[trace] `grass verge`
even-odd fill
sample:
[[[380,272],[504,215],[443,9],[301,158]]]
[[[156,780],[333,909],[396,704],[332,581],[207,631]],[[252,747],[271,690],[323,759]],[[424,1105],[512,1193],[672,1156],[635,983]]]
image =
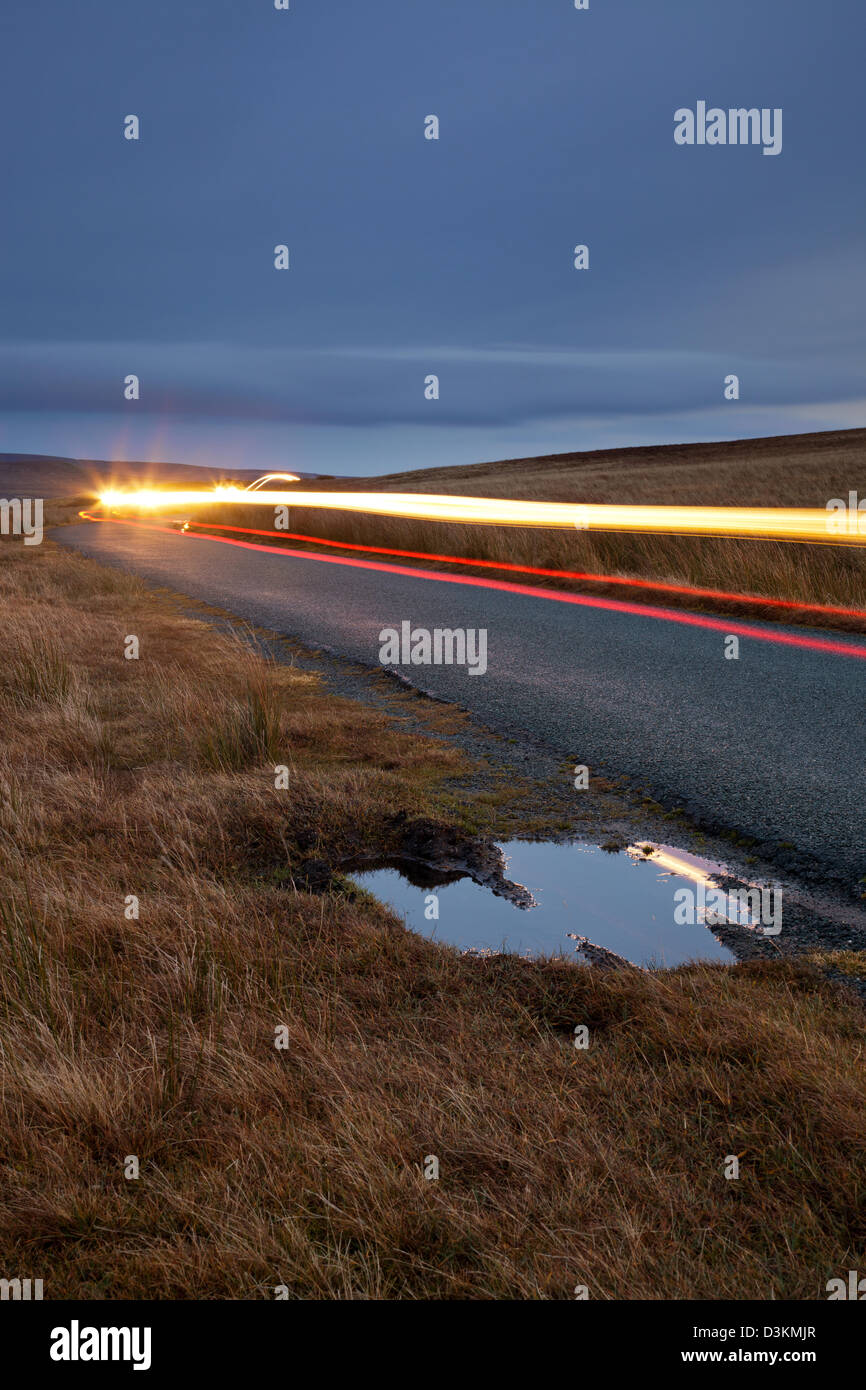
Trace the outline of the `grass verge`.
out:
[[[572,1298],[578,1284],[599,1298],[823,1298],[826,1280],[865,1263],[863,1009],[823,980],[820,961],[603,973],[563,961],[468,957],[412,935],[365,894],[354,896],[338,879],[314,893],[312,865],[332,865],[357,848],[390,849],[396,820],[439,816],[461,757],[441,744],[401,734],[385,716],[324,694],[314,678],[264,660],[122,575],[49,545],[0,545],[0,712],[4,734],[0,750],[0,1267],[6,1276],[43,1278],[46,1298],[260,1298],[284,1284],[291,1296],[321,1298]],[[274,763],[289,767],[288,790],[274,788]],[[589,1049],[573,1047],[575,1025],[589,1027]],[[740,1179],[725,1180],[727,1156],[739,1155]],[[122,655],[129,634],[140,640],[139,660]],[[424,1179],[427,1155],[439,1159],[439,1180]],[[141,1176],[123,1176],[134,1154]]]

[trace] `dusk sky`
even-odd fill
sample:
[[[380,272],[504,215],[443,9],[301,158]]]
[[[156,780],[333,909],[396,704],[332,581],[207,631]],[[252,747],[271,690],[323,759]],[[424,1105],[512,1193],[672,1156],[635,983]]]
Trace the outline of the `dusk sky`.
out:
[[[283,13],[269,0],[5,1],[2,12],[3,215],[0,219],[0,450],[362,474],[599,447],[848,428],[866,424],[866,205],[862,143],[862,0],[592,0],[586,12],[563,0],[300,0]],[[677,146],[674,111],[697,105],[783,109],[783,150],[768,158],[760,146]],[[124,377],[139,375],[141,399],[124,401]],[[573,247],[588,244],[590,269],[574,270]],[[724,400],[724,378],[739,375],[740,400]],[[290,270],[274,269],[274,247],[289,245]],[[124,117],[140,117],[140,140],[124,139]],[[425,116],[440,118],[439,141],[424,139]],[[424,399],[429,373],[440,377],[440,399]]]

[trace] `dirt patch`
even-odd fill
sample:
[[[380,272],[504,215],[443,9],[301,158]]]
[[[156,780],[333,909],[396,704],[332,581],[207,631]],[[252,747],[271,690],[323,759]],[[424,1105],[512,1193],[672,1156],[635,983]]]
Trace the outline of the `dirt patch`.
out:
[[[389,828],[399,837],[396,852],[387,856],[356,856],[340,866],[346,870],[394,867],[419,888],[431,888],[466,877],[523,910],[533,907],[534,899],[527,889],[506,878],[504,855],[490,838],[470,836],[458,827],[426,817],[408,818],[402,810],[388,821]]]

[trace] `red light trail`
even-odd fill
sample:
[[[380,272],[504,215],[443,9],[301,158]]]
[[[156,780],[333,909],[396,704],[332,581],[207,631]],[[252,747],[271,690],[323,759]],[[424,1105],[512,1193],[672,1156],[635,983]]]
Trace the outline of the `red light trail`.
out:
[[[866,621],[866,610],[862,610],[766,597],[637,578],[535,567],[497,560],[489,560],[351,543],[297,533],[280,532],[279,537],[335,548],[443,563],[481,567],[543,577],[633,587],[697,598],[706,598],[853,618]],[[222,531],[273,538],[278,534],[271,530],[249,528],[208,521],[193,524]]]
[[[529,585],[462,574],[457,575],[342,556],[324,555],[292,548],[261,544],[187,530],[185,538],[229,545],[275,556],[284,556],[444,583],[483,588],[580,606],[646,617],[792,647],[866,659],[866,645],[760,628],[738,620],[730,620],[610,598],[565,592]],[[83,510],[78,514],[88,521],[106,520],[143,529],[178,535],[174,528],[119,517],[96,517]]]

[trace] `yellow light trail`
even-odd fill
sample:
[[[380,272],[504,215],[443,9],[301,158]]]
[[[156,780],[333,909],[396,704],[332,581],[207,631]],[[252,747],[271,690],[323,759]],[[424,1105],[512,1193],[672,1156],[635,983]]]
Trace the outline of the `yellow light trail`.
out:
[[[805,509],[563,503],[452,495],[400,493],[246,489],[231,485],[219,485],[212,491],[150,488],[129,491],[109,490],[99,499],[105,508],[147,510],[220,505],[293,506],[458,523],[584,530],[756,538],[839,544],[866,544],[866,529],[859,531],[861,516],[866,523],[866,513],[855,514],[853,520],[841,521],[837,512],[817,508]]]

